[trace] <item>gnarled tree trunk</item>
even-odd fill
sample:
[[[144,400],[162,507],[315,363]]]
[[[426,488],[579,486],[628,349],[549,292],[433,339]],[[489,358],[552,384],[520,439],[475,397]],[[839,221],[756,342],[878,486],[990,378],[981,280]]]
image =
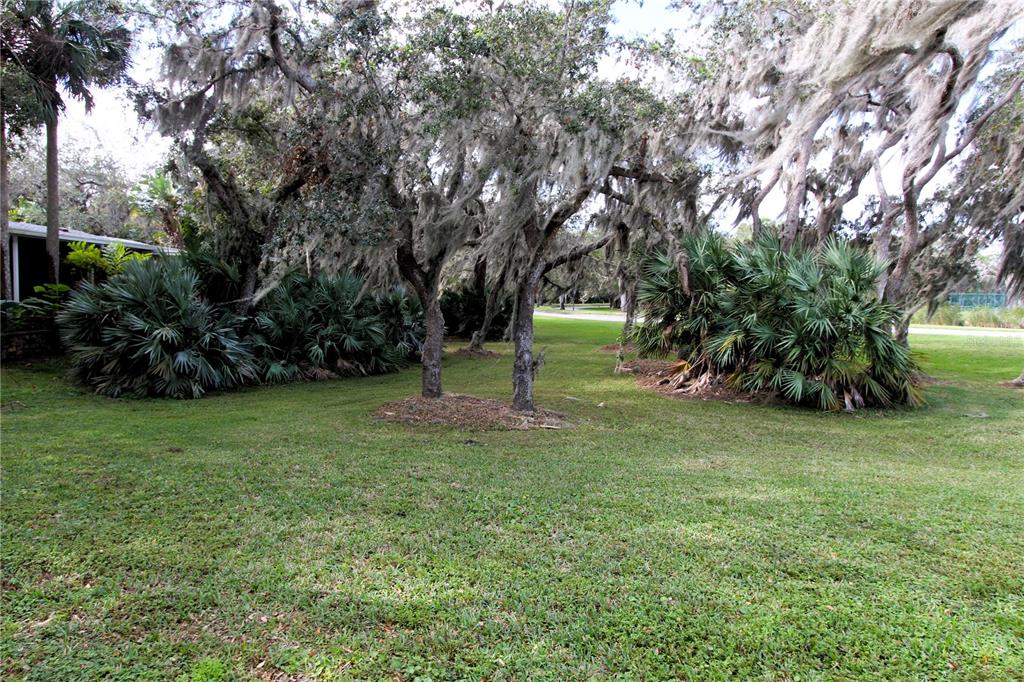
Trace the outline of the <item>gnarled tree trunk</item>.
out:
[[[423,301],[426,328],[423,346],[421,354],[422,376],[422,396],[432,398],[436,398],[442,396],[441,367],[443,350],[444,320],[435,286],[434,295]]]
[[[801,225],[801,211],[805,200],[807,187],[807,171],[813,148],[814,131],[810,131],[802,141],[794,165],[792,183],[788,191],[786,209],[786,219],[781,241],[783,250],[789,250],[794,244]]]
[[[484,318],[479,329],[472,334],[471,340],[469,348],[474,351],[482,351],[494,319],[497,313],[498,299],[503,288],[503,284],[496,284],[489,289],[486,294]]]
[[[513,367],[513,407],[517,410],[525,412],[535,412],[534,395],[534,382],[536,370],[533,354],[534,330],[533,317],[537,286],[543,273],[544,263],[533,263],[527,274],[518,285],[516,293],[516,305],[513,332],[513,338],[515,346],[515,357]]]
[[[528,243],[534,244],[531,257],[524,270],[524,274],[516,290],[515,309],[513,319],[513,340],[515,344],[515,358],[513,368],[513,407],[519,411],[535,412],[533,389],[538,363],[533,355],[534,327],[533,316],[537,293],[542,277],[553,269],[578,260],[607,244],[613,235],[609,234],[594,242],[581,246],[548,260],[545,255],[556,231],[549,226],[542,232],[535,232],[527,238]],[[567,216],[559,219],[560,226]]]

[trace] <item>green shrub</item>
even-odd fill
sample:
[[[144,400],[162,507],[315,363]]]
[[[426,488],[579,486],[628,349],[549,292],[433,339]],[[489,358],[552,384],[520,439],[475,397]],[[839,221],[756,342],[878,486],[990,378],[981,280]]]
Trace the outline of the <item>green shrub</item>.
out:
[[[72,241],[69,245],[70,251],[65,260],[74,269],[91,281],[95,281],[98,274],[102,277],[120,273],[128,263],[145,260],[151,257],[152,253],[135,252],[129,251],[121,242],[116,242],[105,245],[102,250],[97,245],[81,241]]]
[[[949,326],[961,326],[965,325],[981,327],[1024,328],[1024,307],[1020,306],[1015,307],[995,308],[988,307],[964,308],[948,303],[943,303],[936,307],[930,316],[926,309],[917,312],[913,317],[913,323],[920,324],[931,324]]]
[[[189,266],[199,276],[201,289],[209,301],[215,304],[227,304],[236,305],[241,298],[243,285],[241,274],[237,266],[230,264],[226,262],[209,249],[200,247],[195,249],[188,249],[182,252],[181,256]]]
[[[67,299],[70,289],[67,285],[49,283],[33,287],[35,296],[26,298],[20,301],[7,300],[0,302],[0,327],[5,333],[19,331],[57,331],[56,316],[61,304]]]
[[[375,295],[373,302],[375,313],[382,323],[386,343],[394,347],[402,357],[411,361],[419,358],[425,333],[425,324],[423,311],[418,299],[410,295],[404,287],[396,287],[390,291]]]
[[[980,307],[969,308],[964,311],[964,318],[966,325],[980,327],[998,327],[1002,326],[1002,321],[997,310],[987,306],[978,306]]]
[[[442,291],[440,302],[447,332],[454,337],[469,338],[483,325],[486,308],[486,292],[467,284]],[[512,301],[508,296],[498,302],[498,308],[491,323],[486,340],[499,340],[510,322],[512,311]]]
[[[633,334],[639,351],[646,354],[675,353],[679,359],[673,383],[682,390],[696,390],[719,381],[741,390],[778,394],[788,402],[831,410],[872,405],[917,404],[922,400],[916,383],[917,369],[907,348],[895,341],[890,331],[900,312],[895,307],[877,301],[873,286],[882,266],[868,254],[844,242],[833,241],[818,253],[796,251],[786,255],[775,238],[751,244],[728,245],[719,235],[708,232],[687,239],[690,293],[683,292],[675,260],[665,254],[653,257],[645,264],[638,297],[646,320]]]
[[[83,282],[58,315],[63,340],[70,354],[73,377],[98,393],[110,396],[196,398],[211,390],[227,389],[258,380],[257,366],[250,344],[238,336],[240,320],[234,315],[210,304],[204,299],[197,274],[179,258],[166,258],[128,262],[121,273],[100,284]]]
[[[289,274],[263,298],[255,314],[253,340],[260,363],[262,380],[272,382],[350,374],[376,374],[395,370],[405,365],[419,350],[416,309],[402,291],[386,297],[362,296],[363,281],[356,277],[347,275],[309,277],[296,273]],[[382,315],[382,311],[387,311],[387,320]]]
[[[363,294],[363,281],[349,275],[309,277],[292,273],[266,295],[251,316],[237,315],[230,306],[210,303],[203,281],[218,285],[231,270],[214,264],[203,278],[185,257],[167,257],[151,261],[129,263],[122,273],[101,284],[84,281],[58,316],[63,338],[70,352],[73,376],[97,392],[108,396],[197,398],[208,391],[228,389],[245,384],[268,383],[351,374],[383,373],[404,366],[419,353],[423,332],[422,315],[417,304],[402,289],[376,296]]]
[[[1000,326],[1013,329],[1024,328],[1024,306],[1002,308],[999,311]]]
[[[927,307],[920,310],[913,316],[912,323],[919,324],[927,324],[947,326],[960,326],[964,325],[962,310],[959,306],[948,303],[942,303],[933,310],[929,311]]]

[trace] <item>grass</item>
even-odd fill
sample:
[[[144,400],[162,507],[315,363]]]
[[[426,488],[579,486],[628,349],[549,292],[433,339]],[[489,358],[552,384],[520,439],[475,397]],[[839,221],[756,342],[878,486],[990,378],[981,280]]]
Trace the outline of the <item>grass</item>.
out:
[[[67,384],[58,366],[3,369],[3,579],[0,656],[4,679],[56,680],[613,679],[1007,679],[1024,675],[1024,394],[995,384],[1019,374],[1024,348],[1016,339],[925,336],[913,340],[926,370],[943,382],[927,388],[927,408],[848,415],[663,398],[636,390],[630,377],[612,374],[613,357],[593,350],[615,339],[618,323],[539,319],[539,344],[548,354],[539,382],[540,403],[567,413],[578,427],[564,431],[470,432],[385,424],[368,416],[378,404],[415,392],[418,373],[249,390],[195,401],[116,401],[85,394]],[[488,397],[508,397],[510,358],[498,360],[449,359],[445,368],[446,389]]]
[[[923,323],[921,324],[913,323],[910,328],[912,333],[917,329],[949,329],[960,330],[985,333],[997,332],[1003,334],[1007,333],[1016,334],[1024,339],[1024,329],[1009,327],[977,326],[963,325],[927,324]]]
[[[546,305],[538,306],[537,310],[544,312],[567,314],[609,315],[624,315],[622,308],[610,308],[607,303],[601,303],[597,304],[577,304],[574,306],[568,303],[563,311],[558,305]]]

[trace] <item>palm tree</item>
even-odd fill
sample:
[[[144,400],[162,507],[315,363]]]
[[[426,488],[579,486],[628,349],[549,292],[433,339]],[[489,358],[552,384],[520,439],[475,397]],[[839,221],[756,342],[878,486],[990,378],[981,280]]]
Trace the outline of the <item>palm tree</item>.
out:
[[[57,134],[58,119],[65,106],[62,92],[84,102],[86,111],[90,111],[94,103],[91,88],[112,85],[124,79],[129,62],[130,32],[120,19],[118,9],[112,5],[81,0],[61,5],[53,0],[17,0],[12,19],[3,29],[4,59],[14,61],[30,78],[34,95],[39,104],[47,138],[46,172],[47,176],[47,228],[46,247],[51,263],[51,279],[58,283],[60,262],[59,245],[58,145]]]

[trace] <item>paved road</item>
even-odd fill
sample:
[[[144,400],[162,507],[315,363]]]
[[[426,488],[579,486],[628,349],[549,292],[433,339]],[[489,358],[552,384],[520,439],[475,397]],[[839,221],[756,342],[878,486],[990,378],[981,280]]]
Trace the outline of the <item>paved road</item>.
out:
[[[1024,342],[1024,330],[1000,329],[970,329],[954,327],[922,327],[911,325],[910,334],[922,334],[956,336],[986,337],[1003,338],[1017,338]],[[535,311],[535,316],[542,317],[569,318],[567,319],[582,320],[624,322],[624,316],[619,314],[580,313],[565,312]]]

